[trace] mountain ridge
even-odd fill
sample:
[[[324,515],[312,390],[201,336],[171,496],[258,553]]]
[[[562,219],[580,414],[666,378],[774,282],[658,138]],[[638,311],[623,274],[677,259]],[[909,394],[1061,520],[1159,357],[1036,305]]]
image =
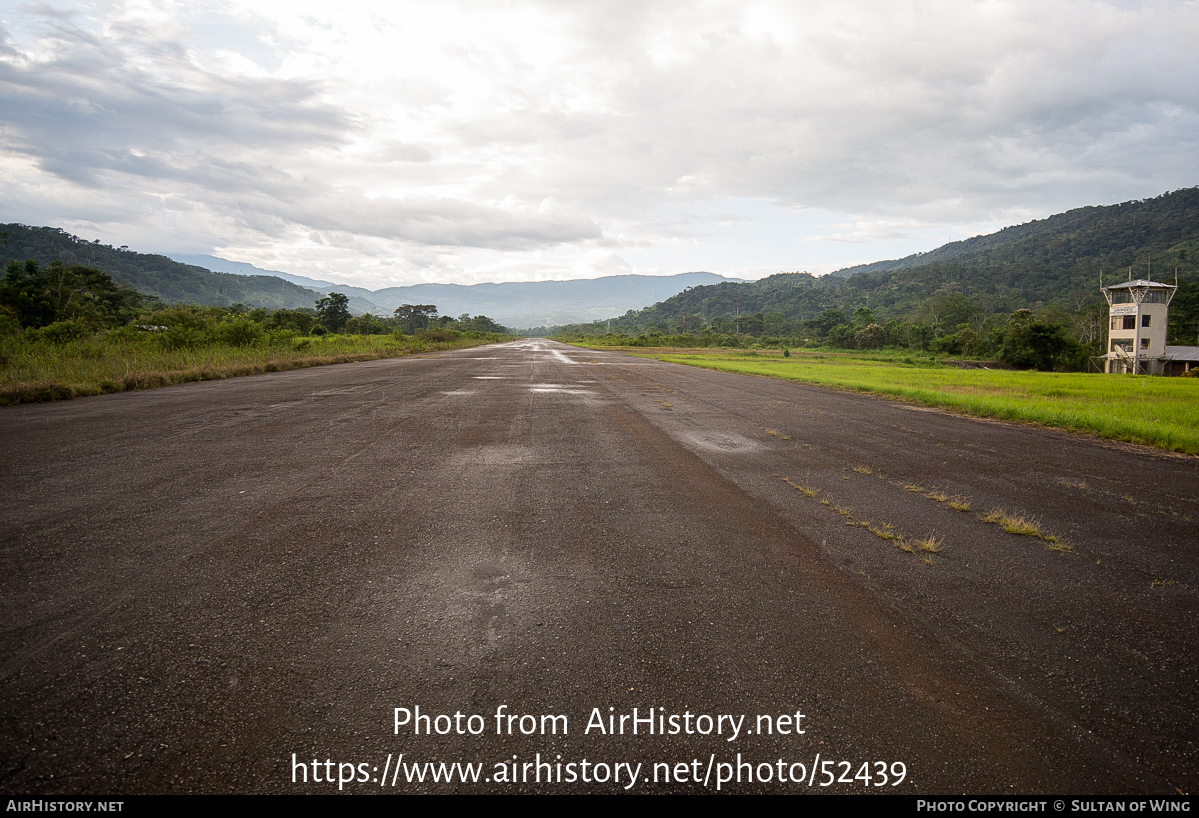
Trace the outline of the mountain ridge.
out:
[[[993,233],[947,243],[930,251],[917,253],[898,259],[878,261],[841,269],[830,274],[844,279],[860,273],[893,271],[939,263],[976,263],[993,260],[1002,252],[1025,243],[1044,243],[1048,240],[1071,240],[1074,252],[1090,257],[1100,254],[1104,248],[1098,246],[1099,242],[1110,243],[1113,232],[1126,232],[1135,234],[1137,214],[1150,214],[1163,203],[1172,208],[1176,205],[1193,219],[1199,187],[1179,189],[1154,198],[1134,200],[1110,205],[1093,205],[1076,208],[1044,218],[1006,227]],[[1102,224],[1108,227],[1106,231],[1097,230]]]

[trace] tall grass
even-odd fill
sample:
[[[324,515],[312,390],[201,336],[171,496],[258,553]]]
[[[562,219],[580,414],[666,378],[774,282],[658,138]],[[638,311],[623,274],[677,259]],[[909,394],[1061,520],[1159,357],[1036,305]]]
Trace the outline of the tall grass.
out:
[[[296,338],[290,332],[266,337],[246,346],[207,344],[188,349],[168,349],[155,334],[119,331],[108,335],[92,337],[60,344],[32,342],[20,336],[0,339],[0,405],[69,398],[314,366],[376,359],[426,351],[463,348],[498,340],[494,338],[453,338],[439,339],[386,335],[331,335]]]
[[[662,353],[647,357],[733,372],[766,376],[876,394],[975,415],[1089,432],[1103,437],[1199,455],[1199,379],[997,370],[966,370],[919,361],[881,360],[876,356],[835,355],[750,358],[705,352],[692,354]]]

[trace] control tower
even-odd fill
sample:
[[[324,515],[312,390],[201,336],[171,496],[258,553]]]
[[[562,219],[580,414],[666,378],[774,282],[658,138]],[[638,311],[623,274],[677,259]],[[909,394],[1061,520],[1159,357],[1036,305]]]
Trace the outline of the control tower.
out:
[[[1168,307],[1177,289],[1176,286],[1142,279],[1101,287],[1110,308],[1109,342],[1105,360],[1105,372],[1123,374],[1163,374],[1168,357],[1166,347]]]

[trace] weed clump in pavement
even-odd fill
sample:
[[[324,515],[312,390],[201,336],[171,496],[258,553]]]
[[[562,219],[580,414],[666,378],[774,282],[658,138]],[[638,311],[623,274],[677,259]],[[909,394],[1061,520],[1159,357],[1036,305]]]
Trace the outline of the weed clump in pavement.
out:
[[[1072,547],[1062,542],[1054,535],[1044,532],[1038,519],[1018,514],[1010,514],[1000,508],[994,508],[989,512],[979,517],[984,522],[998,525],[1008,532],[1015,535],[1033,537],[1046,542],[1051,550],[1072,552]]]
[[[793,482],[787,478],[783,478],[783,481],[797,490],[809,497],[816,497],[817,491],[808,487]]]
[[[916,546],[925,552],[934,553],[940,553],[942,546],[942,540],[931,534],[923,538],[915,541]]]
[[[931,534],[921,539],[909,540],[890,523],[877,524],[872,521],[856,519],[853,515],[853,508],[836,504],[826,497],[818,497],[818,491],[807,486],[795,482],[785,477],[779,477],[782,481],[806,496],[819,500],[821,504],[829,507],[843,517],[846,526],[864,528],[879,538],[890,543],[903,552],[912,554],[919,550],[925,552],[922,561],[932,566],[938,563],[930,557],[942,550],[942,540]]]
[[[886,523],[880,527],[869,521],[864,521],[860,524],[869,531],[884,540],[894,540],[897,536],[893,529],[892,524]]]
[[[1031,536],[1039,538],[1042,536],[1038,521],[1021,515],[1009,514],[997,508],[982,516],[983,522],[997,524],[1009,533],[1019,535]]]

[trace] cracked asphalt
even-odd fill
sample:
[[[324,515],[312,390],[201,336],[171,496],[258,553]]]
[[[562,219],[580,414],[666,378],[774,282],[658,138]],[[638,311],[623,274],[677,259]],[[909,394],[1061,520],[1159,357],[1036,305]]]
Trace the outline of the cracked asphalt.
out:
[[[722,763],[759,766],[723,791],[958,793],[1192,793],[1199,782],[1198,460],[1051,430],[974,419],[809,386],[674,365],[539,340],[0,410],[3,527],[0,531],[0,786],[7,794],[335,792],[352,764],[342,792],[712,792]],[[428,715],[479,715],[486,729],[416,735],[395,725],[396,707]],[[686,718],[690,731],[610,734],[593,721],[634,712]],[[567,731],[543,734],[497,733],[495,714],[567,716]],[[479,781],[408,781],[408,764],[482,764]],[[1045,539],[1012,534],[983,518],[994,509],[1036,520]],[[535,780],[536,762],[576,765],[576,781],[558,780]]]

